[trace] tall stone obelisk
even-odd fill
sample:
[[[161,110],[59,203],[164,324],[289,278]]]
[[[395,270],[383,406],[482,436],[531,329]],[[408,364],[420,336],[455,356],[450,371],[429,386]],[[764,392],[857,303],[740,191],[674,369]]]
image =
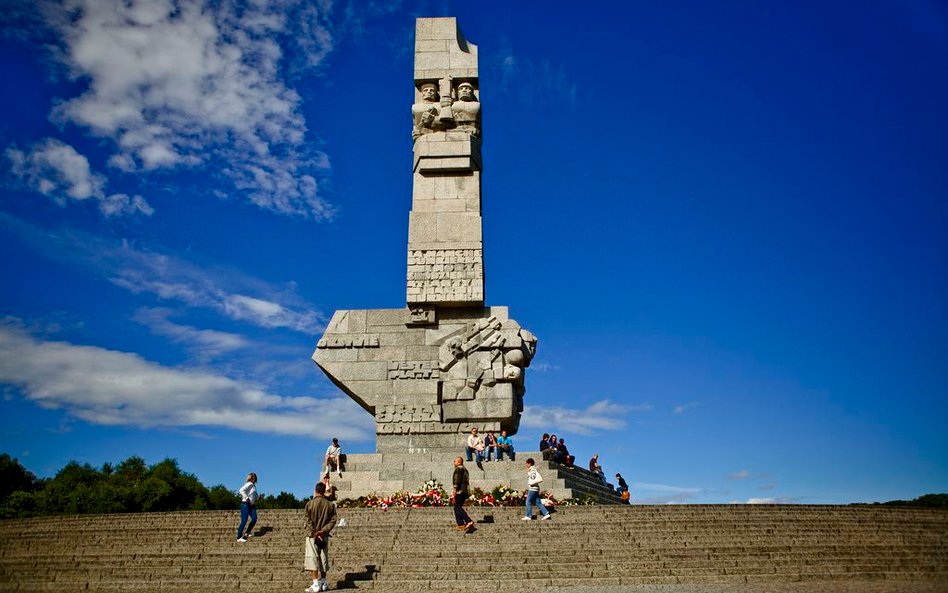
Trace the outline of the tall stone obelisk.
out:
[[[376,417],[376,451],[442,451],[456,454],[471,428],[516,433],[523,406],[524,372],[535,352],[537,339],[508,316],[506,307],[485,307],[481,191],[481,126],[477,47],[464,39],[454,18],[417,19],[414,74],[415,100],[412,106],[413,170],[413,196],[409,224],[406,309],[336,310],[312,358],[336,385]]]

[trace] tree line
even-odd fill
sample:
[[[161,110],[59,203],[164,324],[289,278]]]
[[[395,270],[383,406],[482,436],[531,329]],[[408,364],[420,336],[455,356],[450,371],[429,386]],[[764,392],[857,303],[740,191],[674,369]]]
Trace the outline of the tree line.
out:
[[[221,484],[207,488],[195,476],[180,469],[176,460],[168,458],[149,466],[141,457],[133,456],[117,464],[106,463],[100,468],[71,461],[52,478],[38,478],[7,453],[0,455],[0,518],[8,518],[66,514],[157,512],[193,510],[237,510],[240,506],[240,495]],[[257,506],[263,509],[303,508],[306,501],[298,499],[292,494],[284,491],[275,496],[264,494],[258,499]],[[928,494],[909,501],[897,500],[874,504],[932,508],[948,508],[948,494]]]
[[[0,455],[0,517],[7,518],[67,514],[156,512],[192,510],[235,510],[240,508],[240,498],[237,493],[220,484],[208,488],[195,476],[180,469],[176,460],[168,458],[149,466],[141,457],[133,456],[115,465],[108,463],[99,468],[71,461],[52,478],[38,478],[8,454],[4,453]],[[283,508],[303,508],[306,500],[300,500],[287,491],[274,496],[265,494],[258,499],[257,506],[264,509]]]

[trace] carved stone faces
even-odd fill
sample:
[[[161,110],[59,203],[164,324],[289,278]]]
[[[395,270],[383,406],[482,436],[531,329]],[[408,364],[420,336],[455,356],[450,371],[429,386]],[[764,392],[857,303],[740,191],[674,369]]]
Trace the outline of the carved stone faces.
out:
[[[467,132],[474,136],[479,135],[480,126],[479,119],[480,104],[475,94],[474,84],[467,81],[461,82],[455,89],[451,89],[451,81],[448,77],[441,81],[445,89],[444,93],[439,94],[437,85],[429,81],[418,86],[419,100],[412,106],[413,120],[413,140],[425,134],[456,129]],[[456,101],[452,95],[457,95]]]
[[[422,99],[412,106],[413,124],[413,140],[421,135],[442,130],[443,128],[438,121],[438,116],[440,112],[440,108],[438,104],[439,98],[436,84],[431,83],[425,83],[418,89]]]

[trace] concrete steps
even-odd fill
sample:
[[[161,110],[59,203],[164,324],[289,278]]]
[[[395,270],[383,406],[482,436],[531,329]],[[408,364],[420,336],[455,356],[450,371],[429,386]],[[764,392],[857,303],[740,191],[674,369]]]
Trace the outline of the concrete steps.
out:
[[[825,591],[828,584],[884,584],[892,591],[948,591],[948,512],[872,507],[790,506],[613,506],[561,507],[550,521],[521,522],[522,508],[471,507],[470,514],[478,522],[476,532],[465,535],[454,530],[451,508],[399,509],[338,509],[349,525],[335,531],[331,546],[333,588],[370,589],[374,591],[456,591],[485,588],[535,590],[551,587],[678,585],[753,586],[814,585],[813,591]],[[256,536],[245,544],[236,543],[237,512],[204,512],[56,517],[0,521],[0,591],[168,591],[192,593],[221,589],[266,592],[299,591],[309,582],[302,568],[303,513],[297,510],[261,511]]]

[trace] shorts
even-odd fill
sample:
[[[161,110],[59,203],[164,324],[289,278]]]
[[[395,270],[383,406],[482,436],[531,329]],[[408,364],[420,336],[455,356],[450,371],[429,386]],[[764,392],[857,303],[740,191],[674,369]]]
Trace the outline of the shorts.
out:
[[[304,546],[305,551],[304,566],[304,570],[317,571],[326,574],[329,570],[328,545],[321,548],[316,546],[314,538],[307,536]]]

